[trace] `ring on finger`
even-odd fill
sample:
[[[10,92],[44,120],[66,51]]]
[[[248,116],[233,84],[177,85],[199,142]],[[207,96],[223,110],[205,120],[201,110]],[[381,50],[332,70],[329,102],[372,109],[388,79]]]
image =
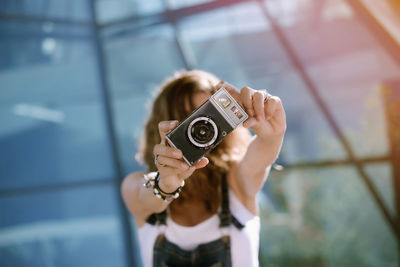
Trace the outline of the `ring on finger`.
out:
[[[271,93],[270,95],[266,89],[262,89],[264,90],[260,90],[263,94],[264,95],[264,99],[263,101],[264,103],[268,101],[272,96]]]
[[[158,162],[158,159],[159,155],[158,154],[155,156],[154,163],[156,167],[158,165],[162,167],[162,166],[166,166],[165,165]]]

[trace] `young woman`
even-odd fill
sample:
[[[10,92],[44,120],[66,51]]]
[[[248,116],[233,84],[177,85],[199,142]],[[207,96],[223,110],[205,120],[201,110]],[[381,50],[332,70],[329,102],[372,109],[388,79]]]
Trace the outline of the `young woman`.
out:
[[[226,82],[220,82],[218,78],[207,72],[196,70],[177,73],[163,84],[154,100],[151,113],[146,125],[139,155],[147,166],[147,172],[132,173],[125,178],[121,187],[122,196],[128,209],[134,216],[137,226],[142,258],[144,266],[258,266],[258,255],[260,224],[256,196],[265,182],[272,164],[279,154],[286,128],[285,112],[279,97],[269,95],[265,90],[255,90],[245,86],[239,91]],[[249,115],[248,119],[225,138],[216,148],[212,150],[199,162],[191,167],[183,160],[181,151],[168,145],[164,136],[222,86],[241,104]],[[253,137],[247,128],[253,130]]]

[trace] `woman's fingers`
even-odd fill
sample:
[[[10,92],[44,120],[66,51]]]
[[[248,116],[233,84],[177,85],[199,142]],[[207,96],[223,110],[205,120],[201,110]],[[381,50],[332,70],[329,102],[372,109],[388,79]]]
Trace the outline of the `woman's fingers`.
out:
[[[165,144],[165,135],[168,133],[177,126],[178,122],[179,121],[173,120],[175,121],[163,121],[159,122],[158,127],[161,140],[161,143],[164,144]]]
[[[182,154],[181,150],[180,150],[176,148],[170,147],[163,144],[158,144],[154,146],[153,152],[154,156],[163,156],[171,158],[180,159],[181,159],[183,155]]]
[[[158,163],[163,164],[162,166],[157,166],[162,173],[164,177],[173,176],[177,176],[181,179],[185,179],[189,177],[194,171],[194,170],[202,168],[206,166],[209,162],[209,160],[205,157],[202,158],[198,163],[194,165],[189,167],[189,166],[186,162],[179,160],[172,159],[160,156],[158,159]]]
[[[255,125],[257,122],[256,118],[252,117],[250,117],[250,118],[246,120],[243,124],[243,127],[248,128],[249,128]]]
[[[176,168],[182,170],[187,170],[189,167],[189,165],[185,162],[184,161],[168,157],[162,156],[158,156],[158,157],[157,161],[159,165],[164,166]]]
[[[264,113],[265,111],[265,118],[268,120],[270,120],[274,114],[276,109],[278,106],[280,101],[279,97],[275,96],[271,96],[265,104]]]
[[[264,96],[263,92],[259,91],[256,91],[253,95],[253,106],[255,113],[256,118],[260,121],[265,119],[264,104]]]
[[[244,127],[251,127],[255,122],[251,117],[256,117],[259,121],[265,119],[270,120],[275,112],[278,108],[281,102],[279,97],[274,96],[270,96],[267,101],[264,102],[265,98],[265,94],[261,91],[255,90],[247,86],[242,88],[240,92],[233,86],[226,82],[222,81],[216,86],[217,90],[224,87],[246,111],[250,118],[243,123]]]
[[[252,101],[253,96],[253,92],[254,90],[248,87],[243,87],[241,91],[241,101],[242,99],[243,106],[250,117],[253,117],[255,114],[253,106],[253,99]]]
[[[180,168],[172,167],[165,165],[161,166],[157,166],[163,179],[171,180],[169,179],[172,179],[168,177],[171,177],[178,176],[182,173],[188,170],[189,168],[185,170],[183,170]],[[173,177],[172,180],[174,179]]]

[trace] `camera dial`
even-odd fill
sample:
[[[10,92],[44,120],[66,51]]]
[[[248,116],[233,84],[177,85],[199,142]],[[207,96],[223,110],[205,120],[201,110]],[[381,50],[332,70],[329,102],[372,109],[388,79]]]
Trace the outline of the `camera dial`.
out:
[[[187,133],[188,137],[192,144],[198,147],[202,148],[206,148],[214,143],[218,136],[218,129],[216,124],[211,118],[207,117],[198,117],[191,122],[188,127],[188,131]]]

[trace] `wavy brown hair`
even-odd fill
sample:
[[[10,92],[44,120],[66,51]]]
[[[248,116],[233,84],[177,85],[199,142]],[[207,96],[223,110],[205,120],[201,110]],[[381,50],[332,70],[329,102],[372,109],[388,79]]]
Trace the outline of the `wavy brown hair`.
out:
[[[198,93],[206,93],[211,96],[216,91],[215,86],[221,81],[214,75],[204,71],[197,70],[176,72],[173,77],[166,80],[159,88],[152,103],[150,115],[145,126],[145,131],[141,141],[140,148],[137,159],[147,165],[147,171],[156,171],[157,169],[154,163],[153,147],[161,141],[158,130],[159,121],[177,120],[181,123],[195,108],[193,101],[194,95]],[[248,130],[242,127],[239,127],[230,134],[214,149],[206,155],[210,162],[206,167],[196,170],[190,178],[186,179],[186,183],[179,198],[171,203],[171,207],[181,204],[184,200],[198,200],[205,204],[206,209],[214,213],[217,209],[221,201],[221,197],[219,188],[222,177],[228,170],[236,156],[240,156],[246,149],[251,136]]]

